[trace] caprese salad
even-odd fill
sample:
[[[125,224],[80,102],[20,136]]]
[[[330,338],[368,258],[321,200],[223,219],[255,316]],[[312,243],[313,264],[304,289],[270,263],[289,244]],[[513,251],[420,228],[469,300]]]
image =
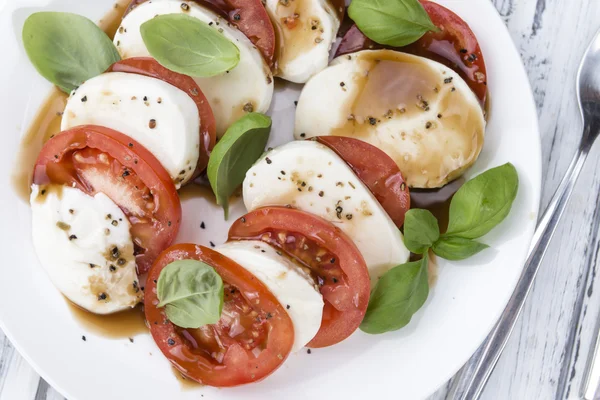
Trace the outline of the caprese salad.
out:
[[[113,38],[85,18],[74,14],[45,12],[32,14],[23,27],[23,44],[32,63],[45,78],[70,95],[61,114],[61,132],[46,141],[37,158],[30,184],[34,245],[41,263],[58,290],[74,304],[94,314],[111,314],[143,304],[147,325],[159,349],[185,377],[209,386],[226,387],[259,381],[274,372],[292,352],[335,345],[359,330],[373,335],[403,328],[426,301],[431,283],[430,260],[434,255],[458,262],[487,248],[478,240],[506,218],[518,191],[518,175],[511,163],[491,169],[464,184],[447,204],[443,224],[427,209],[411,208],[411,188],[425,197],[460,177],[477,159],[485,142],[487,79],[483,54],[473,32],[460,17],[435,2],[426,0],[352,1],[346,13],[355,22],[338,45],[335,60],[328,62],[346,12],[343,1],[333,0],[135,0],[126,6]],[[209,183],[227,219],[229,198],[241,185],[246,214],[232,222],[227,242],[210,249],[196,244],[173,244],[181,224],[186,224],[177,190],[199,178]],[[264,152],[272,126],[269,111],[276,78],[304,84],[297,106],[294,141]]]

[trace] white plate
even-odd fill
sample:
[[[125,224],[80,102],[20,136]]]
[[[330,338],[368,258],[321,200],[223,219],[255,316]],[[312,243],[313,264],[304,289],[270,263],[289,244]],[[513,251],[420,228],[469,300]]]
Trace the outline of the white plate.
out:
[[[358,331],[348,340],[331,348],[293,354],[283,367],[262,383],[234,389],[199,388],[184,391],[149,335],[139,335],[132,344],[127,339],[111,340],[86,331],[72,316],[61,295],[54,289],[35,256],[31,241],[29,206],[15,196],[10,185],[10,177],[20,138],[50,87],[30,65],[21,46],[21,24],[29,14],[40,9],[75,12],[97,20],[113,5],[113,0],[26,0],[12,1],[0,0],[0,32],[3,60],[0,66],[0,116],[3,144],[0,148],[0,220],[2,225],[0,247],[2,258],[0,269],[0,325],[20,352],[46,380],[71,400],[120,399],[124,398],[171,399],[225,399],[388,398],[419,399],[430,395],[460,368],[482,341],[503,309],[518,279],[537,219],[541,177],[540,145],[536,112],[529,84],[519,56],[501,19],[488,0],[438,0],[466,20],[477,35],[486,59],[491,100],[491,113],[483,152],[469,176],[509,161],[515,165],[520,175],[520,190],[509,218],[483,240],[492,248],[462,263],[440,262],[439,278],[426,303],[404,330],[379,336],[370,336]],[[204,244],[221,242],[229,225],[222,220],[222,212],[205,200],[194,199],[184,203],[184,229],[179,237]],[[291,130],[297,87],[279,87],[272,111],[276,120],[272,145],[292,140]],[[200,221],[204,221],[208,229],[199,229]],[[233,211],[242,212],[240,204]],[[87,341],[80,340],[85,333]]]

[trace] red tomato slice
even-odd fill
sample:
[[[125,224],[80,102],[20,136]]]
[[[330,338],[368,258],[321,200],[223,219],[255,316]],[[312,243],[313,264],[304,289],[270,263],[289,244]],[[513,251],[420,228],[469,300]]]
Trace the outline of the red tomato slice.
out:
[[[33,183],[40,185],[54,183],[75,187],[91,195],[101,192],[105,194],[120,207],[127,216],[131,224],[131,233],[134,241],[137,267],[140,274],[147,272],[158,254],[170,245],[177,235],[181,218],[181,204],[174,185],[168,173],[151,153],[138,143],[123,134],[105,127],[87,125],[76,127],[68,131],[63,132],[48,141],[41,150],[35,165]]]
[[[410,208],[410,195],[408,187],[403,176],[396,163],[382,150],[363,141],[351,138],[338,136],[323,136],[315,138],[318,142],[327,146],[338,154],[353,170],[358,177],[370,190],[397,226],[401,228],[404,222],[405,214]]]
[[[112,65],[107,72],[116,72],[133,73],[150,77],[164,81],[174,86],[188,94],[197,105],[201,123],[200,128],[200,143],[201,145],[199,159],[194,176],[200,175],[207,167],[210,154],[216,142],[216,121],[208,101],[200,89],[191,77],[171,71],[160,65],[157,61],[152,58],[144,57],[122,60]]]
[[[456,71],[468,84],[479,99],[481,104],[485,106],[487,94],[487,73],[483,55],[476,37],[466,22],[450,10],[436,3],[425,0],[419,0],[429,15],[432,21],[441,31],[437,32],[429,32],[416,42],[408,46],[392,49],[428,58],[441,63]],[[370,40],[354,25],[346,34],[336,52],[336,57],[342,55],[368,49],[391,48],[380,45]]]
[[[204,247],[191,244],[178,244],[160,254],[149,273],[145,291],[145,315],[153,337],[162,352],[181,373],[197,382],[212,386],[229,387],[258,381],[268,376],[280,366],[290,353],[294,340],[294,327],[286,311],[266,287],[243,267],[219,253]],[[213,267],[223,280],[225,288],[223,312],[218,324],[205,326],[198,329],[184,329],[176,326],[168,321],[164,308],[157,308],[158,300],[156,292],[156,284],[163,268],[175,260],[192,259],[201,261]]]
[[[315,348],[331,346],[347,338],[358,328],[364,317],[368,305],[370,293],[370,279],[366,264],[359,250],[347,235],[330,223],[309,213],[284,207],[266,207],[251,212],[234,222],[229,232],[229,240],[261,240],[283,251],[304,266],[310,268],[324,298],[325,302],[322,323],[319,331],[307,346]]]
[[[267,12],[261,1],[262,0],[192,0],[200,5],[209,8],[222,16],[235,26],[250,39],[253,44],[259,49],[268,65],[272,68],[274,64],[275,46],[276,42],[274,29]],[[132,0],[125,13],[125,16],[132,10],[140,4],[149,0]]]

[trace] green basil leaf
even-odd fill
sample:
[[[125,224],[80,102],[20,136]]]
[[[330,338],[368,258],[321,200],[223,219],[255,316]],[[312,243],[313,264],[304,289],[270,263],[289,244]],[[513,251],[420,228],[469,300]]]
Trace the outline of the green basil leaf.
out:
[[[196,18],[183,14],[167,14],[154,17],[141,25],[140,30],[143,40],[149,52],[161,65],[175,72],[195,77],[209,77],[219,75],[236,67],[240,60],[240,53],[235,44],[214,28]]]
[[[52,12],[38,12],[29,16],[23,26],[22,36],[24,47],[29,58],[33,65],[42,76],[65,92],[69,93],[87,80],[104,72],[114,63],[121,59],[113,43],[101,29],[87,18],[70,13]]]
[[[349,16],[363,33],[370,39],[380,44],[398,47],[406,46],[416,41],[429,31],[439,31],[430,18],[428,14],[418,0],[353,0],[348,9]]]
[[[453,261],[458,261],[466,259],[489,247],[488,245],[478,242],[474,240],[456,237],[443,237],[434,243],[432,248],[435,254],[445,259]]]
[[[393,268],[381,277],[373,290],[365,317],[360,327],[362,331],[371,334],[379,334],[400,329],[408,324],[413,316],[424,304],[429,294],[428,271],[428,256],[426,252],[422,260],[403,264]]]
[[[511,163],[506,164],[486,171],[463,185],[454,196],[451,202],[449,214],[449,225],[445,237],[458,237],[470,239],[475,239],[483,236],[505,219],[509,213],[518,190],[519,181],[517,171]]]
[[[416,254],[423,254],[439,239],[440,233],[437,219],[435,217],[430,211],[421,209],[411,209],[406,213],[404,225],[404,244],[410,251]]]
[[[263,153],[269,137],[272,122],[268,116],[258,113],[249,113],[231,125],[222,138],[213,149],[208,163],[207,172],[210,183],[217,200],[217,204],[221,205],[224,209],[226,220],[228,217],[228,204],[229,198],[237,187],[243,182],[246,173]]]
[[[168,318],[173,324],[183,328],[198,328],[205,325],[214,324],[219,321],[223,305],[224,292],[222,279],[212,267],[202,262],[194,260],[179,260],[169,264],[161,272],[157,284],[157,294],[159,301],[158,307],[164,307]]]

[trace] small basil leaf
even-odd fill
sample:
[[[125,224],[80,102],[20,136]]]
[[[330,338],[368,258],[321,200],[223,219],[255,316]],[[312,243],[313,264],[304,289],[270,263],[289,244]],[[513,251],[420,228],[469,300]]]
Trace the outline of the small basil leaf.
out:
[[[413,316],[424,304],[429,294],[428,273],[428,257],[426,252],[422,260],[403,264],[393,268],[381,277],[373,290],[365,317],[359,328],[363,331],[370,334],[379,334],[400,329],[408,324]]]
[[[380,44],[398,47],[406,46],[416,41],[429,31],[436,31],[440,30],[433,24],[428,14],[418,0],[353,0],[348,9],[349,16],[363,33],[370,39]]]
[[[198,19],[184,14],[167,14],[154,17],[141,25],[140,30],[144,42],[149,52],[161,65],[175,72],[195,77],[209,77],[221,74],[236,67],[240,59],[240,53],[238,48],[222,34],[212,27]]]
[[[519,183],[517,171],[511,163],[506,164],[486,171],[463,185],[454,196],[451,202],[449,214],[449,225],[445,237],[458,237],[470,239],[475,239],[484,235],[504,220],[509,213],[513,202],[516,197]]]
[[[442,236],[438,241],[434,243],[432,248],[435,254],[445,259],[453,261],[458,261],[466,259],[489,247],[488,245],[469,239],[454,237],[448,237]]]
[[[69,93],[87,80],[104,72],[114,63],[121,59],[113,43],[103,31],[91,21],[84,17],[70,13],[52,12],[38,12],[29,16],[23,26],[22,36],[24,47],[29,58],[36,69],[42,76],[65,92]]]
[[[217,204],[221,205],[224,209],[226,220],[228,217],[228,201],[234,190],[243,182],[246,173],[250,168],[260,157],[263,153],[268,140],[271,128],[271,119],[267,116],[257,113],[249,113],[229,127],[225,134],[212,151],[207,168],[207,172],[210,183],[217,200]]]
[[[404,242],[407,248],[412,252],[416,254],[423,254],[439,239],[440,233],[437,219],[435,217],[430,211],[421,209],[411,209],[406,213],[404,225]]]
[[[157,294],[159,301],[158,307],[164,307],[168,318],[173,324],[183,328],[198,328],[205,325],[214,324],[219,321],[223,305],[224,292],[222,279],[212,267],[202,262],[194,260],[179,260],[169,264],[161,272],[157,284]]]

